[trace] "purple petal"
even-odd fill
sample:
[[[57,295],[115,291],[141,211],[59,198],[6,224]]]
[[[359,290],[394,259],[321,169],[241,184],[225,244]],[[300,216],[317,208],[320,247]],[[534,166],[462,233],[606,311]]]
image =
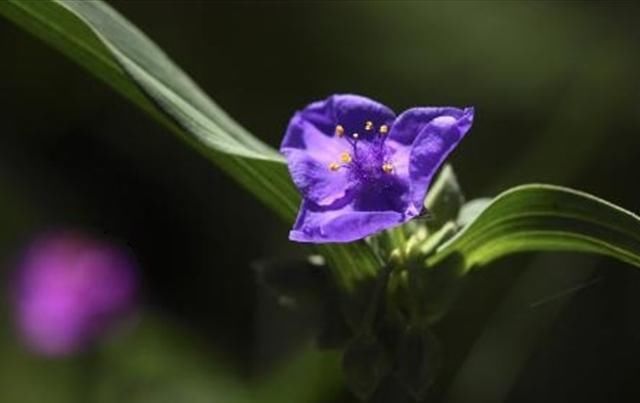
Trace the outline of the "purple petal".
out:
[[[345,138],[331,137],[326,135],[310,122],[302,117],[302,113],[297,113],[291,121],[283,144],[288,143],[294,145],[296,141],[300,147],[290,146],[283,146],[281,151],[287,159],[290,175],[303,196],[321,205],[328,205],[345,196],[351,185],[348,179],[348,171],[344,167],[337,170],[330,170],[330,164],[339,162],[341,152],[350,151],[351,147]]]
[[[322,206],[330,205],[346,195],[353,185],[349,179],[348,171],[345,167],[334,170],[329,169],[332,164],[340,164],[341,153],[351,153],[352,147],[348,139],[358,126],[360,132],[364,133],[365,123],[369,121],[376,127],[383,124],[390,124],[394,118],[393,112],[383,105],[363,97],[352,95],[334,95],[323,101],[315,102],[296,114],[290,122],[281,146],[281,151],[287,159],[290,173],[294,182],[304,197]],[[336,125],[340,125],[346,130],[343,137],[335,135]]]
[[[311,158],[321,163],[326,164],[339,160],[340,154],[345,151],[351,151],[351,146],[347,139],[332,135],[328,135],[321,131],[311,122],[303,117],[303,113],[299,112],[292,118],[280,151],[286,156],[292,150],[304,152]]]
[[[335,130],[336,124],[326,125],[322,123],[318,116],[307,113],[307,109],[296,113],[289,123],[285,136],[281,145],[281,150],[284,154],[289,149],[305,150],[313,155],[312,156],[323,161],[329,161],[334,160],[338,157],[340,152],[352,148],[347,138],[335,136]],[[308,116],[313,116],[313,119],[309,119]]]
[[[399,116],[394,123],[389,134],[389,139],[404,145],[412,145],[416,138],[427,124],[438,117],[449,116],[459,119],[470,111],[473,116],[472,108],[461,109],[452,107],[420,107],[408,109]]]
[[[327,206],[346,196],[347,192],[352,188],[353,184],[350,180],[349,173],[346,168],[341,168],[335,171],[330,170],[327,163],[321,162],[313,158],[303,150],[293,149],[286,149],[284,153],[288,161],[288,165],[291,176],[294,182],[304,197],[322,206]]]
[[[341,243],[350,242],[361,239],[374,233],[400,224],[406,220],[402,213],[391,211],[356,211],[351,204],[338,209],[326,209],[306,200],[302,202],[299,214],[293,229],[288,238],[293,241],[315,243]]]
[[[364,134],[366,122],[372,122],[374,129],[384,124],[390,125],[395,120],[395,114],[387,107],[373,100],[357,95],[344,94],[331,96],[324,100],[312,103],[294,116],[289,125],[281,145],[281,150],[288,148],[294,148],[305,149],[309,148],[309,140],[319,135],[348,144],[346,138],[356,132],[360,134]],[[341,125],[345,131],[345,137],[342,138],[335,136],[336,125]],[[313,130],[313,134],[305,135],[308,130]]]
[[[409,158],[409,171],[411,187],[411,199],[416,209],[421,209],[429,185],[435,173],[451,151],[457,146],[472,125],[474,112],[473,108],[467,108],[463,110],[451,108],[440,108],[442,113],[432,118],[422,129],[413,142]]]
[[[335,124],[339,124],[343,126],[347,135],[358,133],[362,136],[367,134],[365,127],[366,122],[371,122],[374,129],[370,132],[372,133],[382,125],[389,125],[395,120],[395,115],[393,111],[382,104],[368,98],[356,95],[345,94],[347,95],[334,95],[328,99],[332,106]]]

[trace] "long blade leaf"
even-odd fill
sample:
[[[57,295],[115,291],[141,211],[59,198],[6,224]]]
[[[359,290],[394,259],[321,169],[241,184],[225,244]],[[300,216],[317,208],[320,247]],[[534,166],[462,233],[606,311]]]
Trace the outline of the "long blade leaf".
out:
[[[601,254],[615,258],[640,268],[640,217],[611,203],[586,193],[558,186],[533,184],[513,188],[496,197],[475,219],[453,238],[439,248],[438,252],[426,262],[433,265],[454,253],[460,253],[464,258],[467,270],[483,265],[508,254],[527,251],[575,251]]]

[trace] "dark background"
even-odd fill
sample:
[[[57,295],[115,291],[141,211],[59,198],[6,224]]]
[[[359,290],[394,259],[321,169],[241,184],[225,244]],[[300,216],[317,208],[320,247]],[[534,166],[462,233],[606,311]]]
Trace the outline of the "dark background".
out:
[[[33,357],[21,348],[4,307],[1,326],[0,401],[31,402],[52,401],[234,401],[236,393],[248,401],[353,401],[341,384],[335,353],[320,357],[304,349],[300,317],[280,311],[257,286],[250,263],[261,258],[288,258],[301,253],[300,246],[287,242],[288,227],[201,156],[69,60],[5,20],[0,20],[0,211],[0,258],[7,273],[12,258],[31,237],[45,229],[71,227],[96,231],[125,245],[135,253],[143,270],[145,303],[138,323],[117,340],[107,343],[93,358],[77,357],[54,362]],[[233,117],[260,138],[277,147],[292,111],[333,93],[350,92],[372,97],[399,111],[415,105],[476,106],[476,121],[472,130],[451,160],[468,198],[490,196],[519,183],[548,182],[586,190],[636,212],[640,210],[637,166],[640,147],[640,8],[630,2],[242,2],[138,0],[109,2],[151,37]],[[446,398],[451,402],[631,402],[640,400],[636,379],[640,374],[640,277],[634,269],[607,259],[564,254],[510,257],[477,273],[442,331],[451,337],[450,354],[469,355]],[[271,388],[263,385],[279,373],[287,380]]]

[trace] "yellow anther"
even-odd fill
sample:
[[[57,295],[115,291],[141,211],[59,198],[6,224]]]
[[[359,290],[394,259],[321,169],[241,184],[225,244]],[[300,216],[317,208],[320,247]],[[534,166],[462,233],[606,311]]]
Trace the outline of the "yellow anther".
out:
[[[340,168],[340,164],[336,163],[337,162],[333,162],[329,164],[328,167],[331,171],[336,171]]]
[[[382,165],[382,169],[386,174],[393,172],[394,168],[392,164],[390,163],[385,163]]]
[[[366,121],[365,124],[365,130],[369,131],[372,130],[373,126],[373,122],[371,121]]]
[[[348,152],[344,152],[340,154],[340,160],[344,163],[349,163],[352,161],[352,157]]]
[[[354,139],[358,139],[359,137],[359,133],[353,133],[352,136]]]
[[[389,127],[386,125],[381,125],[379,129],[379,132],[382,134],[387,134],[389,130]]]
[[[342,137],[343,136],[345,131],[343,126],[341,125],[337,125],[335,128],[335,133],[338,137]]]

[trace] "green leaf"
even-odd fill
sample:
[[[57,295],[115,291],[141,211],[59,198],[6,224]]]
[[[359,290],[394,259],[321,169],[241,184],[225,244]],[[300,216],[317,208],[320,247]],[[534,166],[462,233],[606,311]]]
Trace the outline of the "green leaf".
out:
[[[299,203],[299,197],[289,177],[283,158],[277,151],[253,136],[225,113],[178,67],[150,40],[139,30],[105,3],[101,1],[47,0],[33,1],[7,0],[0,2],[0,13],[61,51],[111,86],[162,124],[184,139],[231,176],[285,220],[293,222]],[[347,245],[323,247],[319,250],[325,255],[344,287],[351,288],[362,278],[374,275],[379,265],[373,253],[363,242]]]
[[[635,266],[640,266],[640,217],[611,203],[586,193],[557,186],[537,184],[531,184],[513,188],[496,197],[479,215],[453,238],[441,246],[435,255],[427,259],[427,265],[434,265],[453,254],[458,254],[464,259],[467,272],[474,267],[483,265],[508,254],[527,251],[570,251],[596,253],[612,257]]]
[[[491,198],[479,198],[470,201],[464,204],[460,210],[457,221],[458,225],[462,226],[466,226],[477,218],[482,212],[485,208],[491,204],[492,200]]]
[[[460,186],[451,166],[447,164],[442,169],[426,197],[425,202],[425,207],[430,215],[426,222],[427,228],[431,231],[437,230],[450,220],[454,220],[457,216],[465,200]]]
[[[452,221],[448,221],[439,229],[435,232],[428,236],[417,248],[421,255],[425,256],[429,256],[434,253],[437,249],[437,247],[444,243],[447,240],[453,237],[456,233],[457,227],[456,223]]]

